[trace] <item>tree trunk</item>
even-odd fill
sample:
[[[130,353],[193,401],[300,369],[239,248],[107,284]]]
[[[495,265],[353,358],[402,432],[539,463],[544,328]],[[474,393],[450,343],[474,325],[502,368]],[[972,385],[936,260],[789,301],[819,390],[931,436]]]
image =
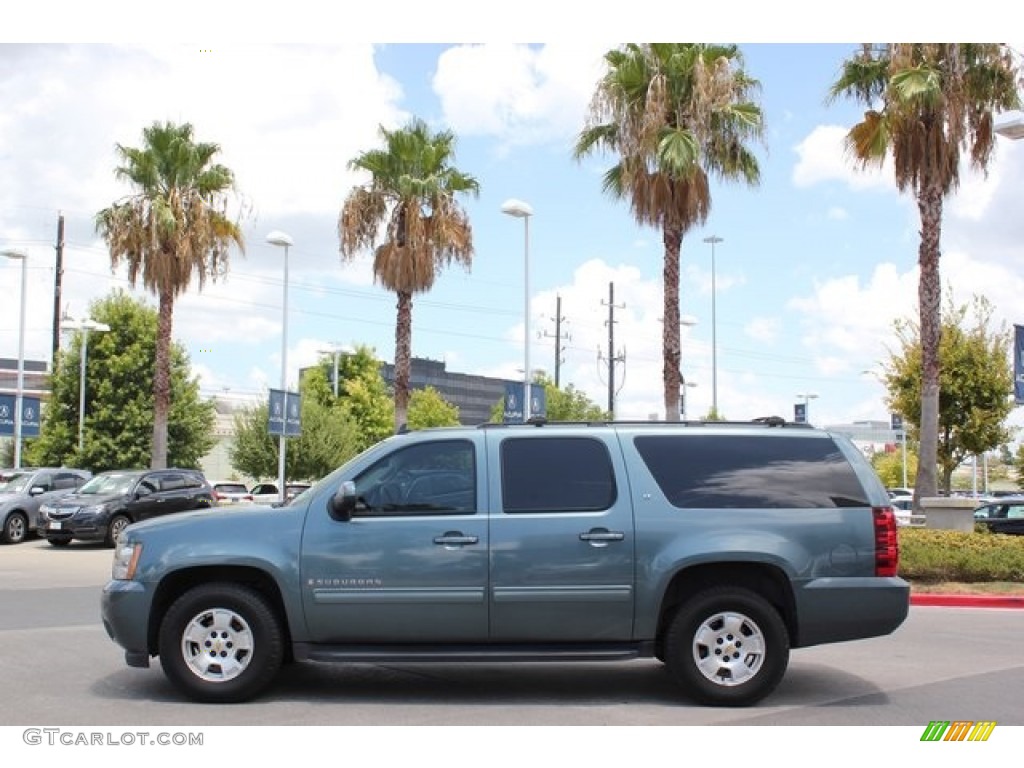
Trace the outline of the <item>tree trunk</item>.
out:
[[[408,292],[398,291],[396,331],[395,376],[395,426],[396,432],[402,429],[407,423],[411,366],[412,294]]]
[[[918,204],[921,221],[921,240],[919,248],[919,292],[920,334],[922,358],[922,385],[919,459],[915,488],[915,509],[921,497],[935,496],[937,492],[939,401],[939,349],[941,333],[941,302],[940,251],[943,198],[941,188],[936,184],[929,184],[918,193]]]
[[[173,294],[170,290],[162,290],[159,295],[158,321],[156,340],[153,384],[154,402],[154,415],[151,460],[151,469],[162,469],[167,467],[168,417],[170,398],[170,349],[172,336]]]
[[[663,278],[664,305],[663,310],[663,374],[665,417],[666,421],[676,422],[680,420],[680,366],[681,362],[680,341],[679,277],[680,271],[680,254],[683,230],[677,225],[666,224],[663,231],[664,255]]]

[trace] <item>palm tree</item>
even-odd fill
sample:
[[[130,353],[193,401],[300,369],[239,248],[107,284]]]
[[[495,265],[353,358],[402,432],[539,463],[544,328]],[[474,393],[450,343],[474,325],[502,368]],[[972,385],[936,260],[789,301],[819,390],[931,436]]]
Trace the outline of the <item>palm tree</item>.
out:
[[[663,379],[666,420],[679,420],[680,366],[679,291],[680,253],[683,236],[694,226],[705,222],[711,209],[710,176],[725,180],[742,180],[752,186],[760,181],[759,165],[746,144],[764,133],[762,111],[749,97],[760,85],[744,71],[742,55],[735,45],[667,44],[628,44],[605,54],[606,72],[596,87],[587,121],[574,149],[577,160],[598,149],[610,150],[619,160],[603,177],[604,190],[619,199],[628,199],[636,223],[660,228],[664,246],[663,287]]]
[[[141,149],[116,145],[121,164],[115,170],[116,177],[133,185],[136,192],[95,215],[95,226],[108,245],[113,269],[126,262],[129,281],[134,287],[141,276],[143,286],[158,297],[158,328],[155,352],[153,393],[154,407],[151,468],[166,468],[168,417],[170,402],[170,355],[174,300],[187,289],[195,276],[201,289],[208,277],[215,279],[226,272],[231,244],[244,251],[244,242],[238,225],[227,217],[227,192],[234,187],[234,175],[226,166],[211,163],[220,148],[214,143],[195,143],[191,124],[155,123],[143,131],[144,145]]]
[[[846,137],[846,147],[858,167],[879,166],[891,154],[897,190],[914,192],[921,222],[918,253],[919,273],[918,293],[922,375],[919,460],[915,485],[915,499],[936,494],[939,405],[939,358],[941,323],[940,244],[944,198],[959,186],[962,153],[968,153],[970,168],[986,172],[995,143],[993,112],[1018,108],[1020,75],[1011,50],[1003,44],[948,43],[944,44],[895,43],[887,44],[864,44],[859,52],[843,62],[838,79],[830,88],[829,99],[850,96],[867,107],[862,121],[852,127]]]
[[[474,254],[471,223],[455,198],[457,193],[479,194],[478,180],[453,168],[455,137],[451,131],[432,132],[423,120],[413,119],[403,128],[392,131],[379,128],[386,148],[366,151],[349,162],[349,168],[370,173],[369,183],[354,187],[343,204],[338,223],[341,257],[350,262],[362,248],[374,249],[374,279],[397,295],[395,370],[395,430],[406,425],[411,362],[412,296],[431,289],[440,269],[454,261],[469,269]]]

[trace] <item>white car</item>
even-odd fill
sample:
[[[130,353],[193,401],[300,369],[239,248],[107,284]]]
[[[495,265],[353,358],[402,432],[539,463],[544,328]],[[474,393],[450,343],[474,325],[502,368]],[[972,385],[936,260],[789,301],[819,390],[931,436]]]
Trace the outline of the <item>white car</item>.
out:
[[[218,481],[211,483],[215,500],[218,505],[227,505],[245,503],[249,503],[253,501],[253,497],[249,490],[243,483],[235,481]]]
[[[897,525],[902,526],[907,526],[912,524],[913,507],[913,495],[897,495],[890,498],[890,503],[894,510],[896,518]]]
[[[259,504],[274,504],[280,501],[280,495],[278,487],[275,483],[262,483],[254,486],[251,490],[252,500]],[[310,483],[288,483],[286,486],[286,503],[310,487]]]

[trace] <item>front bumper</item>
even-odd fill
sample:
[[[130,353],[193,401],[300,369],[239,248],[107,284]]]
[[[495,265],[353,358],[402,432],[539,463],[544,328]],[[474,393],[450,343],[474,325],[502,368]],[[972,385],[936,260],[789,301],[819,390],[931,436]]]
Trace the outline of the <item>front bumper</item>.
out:
[[[110,638],[124,649],[126,662],[130,667],[148,667],[150,654],[148,634],[149,619],[153,596],[146,584],[137,581],[111,580],[104,586],[101,598],[101,615],[104,628]]]

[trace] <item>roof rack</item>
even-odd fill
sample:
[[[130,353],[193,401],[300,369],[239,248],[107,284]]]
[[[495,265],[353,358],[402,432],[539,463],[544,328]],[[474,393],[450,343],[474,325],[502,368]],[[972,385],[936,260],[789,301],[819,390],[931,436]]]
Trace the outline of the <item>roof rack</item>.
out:
[[[541,418],[532,418],[529,423],[515,422],[508,423],[496,422],[488,422],[477,425],[478,429],[508,428],[513,427],[572,426],[587,426],[591,427],[608,426],[648,426],[652,427],[689,426],[742,426],[763,425],[769,427],[780,427],[802,429],[814,429],[812,425],[806,423],[790,422],[779,416],[764,416],[745,421],[739,420],[688,420],[675,422],[644,420],[607,420],[585,421],[551,421]]]

